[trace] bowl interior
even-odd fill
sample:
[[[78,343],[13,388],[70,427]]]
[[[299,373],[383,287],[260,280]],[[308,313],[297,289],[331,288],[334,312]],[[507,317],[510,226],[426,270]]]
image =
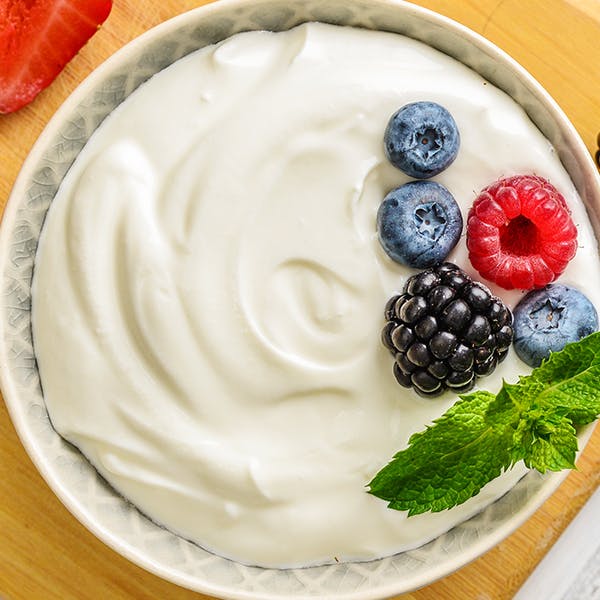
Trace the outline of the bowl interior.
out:
[[[375,561],[286,570],[249,567],[218,557],[157,526],[112,490],[77,450],[63,440],[53,429],[45,407],[33,349],[30,318],[31,280],[37,243],[46,213],[63,177],[89,137],[107,115],[146,79],[186,54],[239,32],[258,29],[285,30],[305,21],[317,21],[391,31],[414,37],[462,61],[515,98],[555,147],[587,207],[595,230],[599,232],[600,187],[594,166],[577,134],[557,106],[530,76],[499,50],[472,32],[444,18],[407,3],[378,0],[302,0],[292,3],[281,0],[224,0],[174,18],[129,44],[93,73],[64,104],[51,121],[28,158],[15,186],[1,226],[0,244],[3,293],[2,297],[0,349],[2,390],[19,435],[39,470],[70,511],[106,543],[141,566],[192,590],[229,598],[378,598],[412,590],[445,575],[483,553],[521,524],[559,485],[566,473],[543,476],[534,471],[523,478],[511,491],[480,514],[420,548]],[[592,432],[589,428],[582,435],[582,446]]]

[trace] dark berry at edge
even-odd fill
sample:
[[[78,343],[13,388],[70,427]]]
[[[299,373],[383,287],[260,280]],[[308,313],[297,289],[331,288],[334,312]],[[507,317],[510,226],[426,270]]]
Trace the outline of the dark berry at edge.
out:
[[[391,298],[385,306],[385,322],[381,340],[395,358],[393,372],[399,384],[427,397],[437,396],[449,389],[456,393],[464,393],[473,387],[477,378],[491,374],[506,355],[513,338],[512,315],[509,309],[482,284],[474,281],[457,266],[451,263],[444,263],[413,275],[406,283],[402,294]]]

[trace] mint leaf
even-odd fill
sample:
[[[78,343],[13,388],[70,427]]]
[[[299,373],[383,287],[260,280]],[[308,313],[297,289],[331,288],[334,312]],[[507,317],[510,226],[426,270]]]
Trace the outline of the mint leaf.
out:
[[[521,377],[516,385],[505,383],[497,395],[482,390],[462,397],[443,415],[423,431],[411,436],[408,447],[397,453],[389,463],[379,471],[369,484],[369,493],[387,501],[390,508],[408,511],[409,516],[429,511],[435,512],[450,508],[467,500],[478,493],[482,487],[521,460],[529,467],[542,472],[573,468],[578,446],[575,427],[595,420],[600,413],[600,333],[595,333],[578,342],[567,345],[563,351],[554,354],[528,376]]]
[[[557,414],[546,415],[539,414],[532,417],[523,417],[513,439],[517,448],[521,449],[522,453],[521,457],[527,467],[534,468],[543,473],[548,470],[555,471],[575,467],[574,461],[578,447],[576,433],[571,421],[568,417]],[[513,451],[513,462],[517,457]]]
[[[498,418],[490,420],[487,416],[487,409],[495,397],[492,393],[482,391],[462,398],[429,428],[411,437],[408,448],[396,454],[392,461],[378,473],[370,483],[370,493],[388,501],[390,508],[409,511],[409,516],[428,511],[435,512],[460,504],[479,492],[486,483],[499,475],[511,461],[509,453],[513,430]]]
[[[595,333],[578,342],[567,345],[561,352],[551,354],[550,358],[532,372],[530,376],[522,378],[519,384],[523,383],[528,386],[534,382],[537,389],[544,388],[539,393],[536,401],[539,405],[548,409],[552,406],[557,408],[562,407],[567,409],[566,415],[571,419],[574,425],[581,425],[589,423],[595,420],[600,412],[600,333]]]

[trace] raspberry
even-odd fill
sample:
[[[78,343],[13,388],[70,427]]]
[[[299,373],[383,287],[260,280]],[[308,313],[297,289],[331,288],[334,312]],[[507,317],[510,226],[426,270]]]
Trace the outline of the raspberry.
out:
[[[467,224],[467,245],[472,265],[482,276],[506,289],[529,289],[542,287],[555,280],[564,270],[575,254],[577,247],[577,230],[572,220],[565,200],[555,187],[541,177],[530,175],[521,175],[502,179],[484,189],[475,201],[469,212]]]
[[[386,322],[382,331],[382,341],[395,358],[393,372],[398,382],[405,387],[413,387],[421,396],[436,396],[448,389],[460,394],[472,388],[476,378],[491,374],[506,355],[513,338],[512,315],[505,305],[484,286],[474,281],[453,263],[444,263],[414,275],[407,281],[402,294],[392,297],[387,303],[384,311]]]

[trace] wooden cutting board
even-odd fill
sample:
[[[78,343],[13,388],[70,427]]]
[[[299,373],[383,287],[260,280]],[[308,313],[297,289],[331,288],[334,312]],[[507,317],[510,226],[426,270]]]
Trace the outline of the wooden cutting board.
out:
[[[0,598],[7,600],[95,600],[100,599],[123,600],[200,600],[205,597],[183,589],[143,571],[101,543],[72,517],[43,482],[20,444],[3,403],[0,403]],[[551,93],[571,119],[591,152],[595,152],[600,116],[600,0],[418,0],[419,4],[451,17],[489,38],[523,64]],[[600,482],[600,431],[599,427],[579,460],[578,468],[524,526],[493,550],[456,573],[421,590],[400,597],[406,600],[509,600]],[[85,76],[122,45],[149,28],[177,14],[207,2],[200,0],[116,0],[108,21],[52,85],[29,106],[14,114],[0,117],[0,202],[4,205],[21,164],[41,130],[65,98]]]

